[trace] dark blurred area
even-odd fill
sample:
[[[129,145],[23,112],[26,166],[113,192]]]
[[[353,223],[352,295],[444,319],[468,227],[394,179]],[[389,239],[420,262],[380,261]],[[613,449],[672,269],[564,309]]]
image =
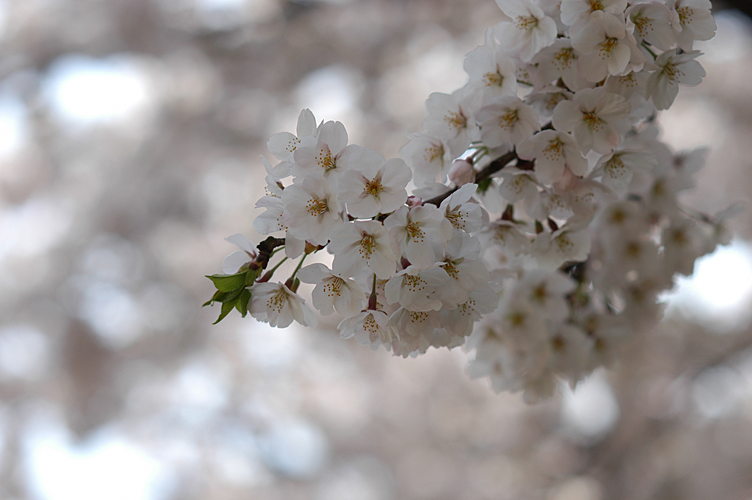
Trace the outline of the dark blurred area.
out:
[[[255,202],[263,193],[265,142],[273,132],[294,130],[299,110],[310,107],[318,119],[342,120],[354,142],[391,156],[421,124],[429,92],[450,92],[464,83],[462,56],[483,41],[484,30],[502,19],[493,0],[1,0],[0,5],[0,486],[0,498],[10,500],[232,500],[543,499],[547,500],[752,499],[752,142],[752,21],[735,7],[750,10],[746,2],[717,3],[718,37],[699,46],[708,76],[698,88],[683,88],[673,108],[660,116],[666,142],[679,149],[708,145],[712,153],[686,205],[711,215],[740,200],[747,208],[730,222],[737,236],[732,244],[697,264],[695,278],[682,280],[667,301],[667,318],[656,331],[645,332],[628,347],[618,365],[541,405],[526,406],[519,395],[495,395],[485,382],[468,380],[461,349],[434,351],[415,359],[394,358],[337,338],[335,317],[325,318],[318,331],[292,327],[281,331],[234,314],[212,327],[219,310],[200,307],[214,290],[204,275],[221,272],[221,259],[235,249],[223,238],[239,231],[259,242],[252,228]]]

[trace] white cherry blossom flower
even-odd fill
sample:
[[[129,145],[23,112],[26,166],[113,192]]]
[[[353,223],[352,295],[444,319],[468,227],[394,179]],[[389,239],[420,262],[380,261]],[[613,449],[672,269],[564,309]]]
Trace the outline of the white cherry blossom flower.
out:
[[[572,387],[589,373],[589,354],[592,342],[581,328],[571,324],[563,324],[552,333],[550,338],[551,356],[548,364],[550,369],[556,374],[565,378]]]
[[[392,350],[394,354],[405,357],[425,352],[434,342],[434,332],[441,327],[439,311],[411,311],[401,307],[390,315],[387,326],[394,328],[400,333],[398,338],[392,342]]]
[[[224,239],[229,242],[235,244],[240,250],[229,255],[223,260],[222,267],[225,274],[236,274],[242,266],[252,261],[257,255],[256,247],[244,235],[237,233]]]
[[[253,317],[260,321],[269,323],[270,326],[282,328],[289,326],[293,320],[305,326],[315,327],[318,323],[314,312],[306,305],[304,300],[298,294],[291,291],[284,283],[255,283],[251,289],[252,296],[249,306],[249,311]]]
[[[495,253],[494,258],[503,263],[520,255],[527,253],[530,247],[530,240],[517,224],[507,220],[499,220],[492,223],[480,233],[479,237],[482,241],[486,242],[483,246],[487,253]]]
[[[479,239],[464,233],[461,238],[455,238],[448,242],[446,253],[441,270],[449,279],[441,286],[440,295],[443,303],[453,308],[467,301],[470,292],[488,286],[490,275],[485,265],[479,259],[481,248]]]
[[[432,205],[426,205],[408,209],[405,205],[397,210],[384,221],[384,225],[397,243],[401,252],[405,254],[410,263],[422,267],[428,267],[437,261],[438,248],[445,242],[452,238],[453,228],[451,224],[443,215],[442,211]]]
[[[370,268],[380,279],[389,279],[395,274],[397,262],[387,231],[379,221],[355,221],[346,223],[333,232],[327,250],[334,255],[333,270],[341,276],[352,276],[366,268]]]
[[[266,184],[265,191],[267,196],[280,197],[284,188],[280,181],[291,174],[292,163],[288,161],[284,161],[273,167],[269,161],[264,157],[262,155],[262,163],[267,173],[265,180]]]
[[[497,3],[505,15],[512,20],[499,23],[496,28],[496,36],[505,48],[518,56],[525,62],[529,62],[537,52],[553,43],[557,34],[557,29],[555,21],[544,13],[542,9],[530,0],[497,0]]]
[[[445,218],[451,223],[455,230],[463,231],[469,233],[474,233],[480,229],[483,221],[483,217],[482,210],[479,204],[470,201],[478,186],[474,184],[465,184],[442,202],[439,208],[443,211]]]
[[[342,160],[346,165],[352,166],[342,174],[338,186],[341,200],[347,203],[348,214],[358,218],[368,218],[373,217],[380,213],[391,213],[405,202],[407,195],[405,187],[412,177],[411,171],[402,159],[392,159],[386,162],[381,155],[366,148],[357,146],[349,151],[344,152]]]
[[[332,185],[326,179],[315,177],[305,177],[301,183],[289,186],[284,190],[282,198],[286,211],[286,218],[285,222],[288,227],[288,232],[299,239],[311,241],[318,245],[326,244],[332,231],[343,223],[338,201]]]
[[[465,56],[463,67],[470,78],[470,84],[480,88],[486,98],[508,95],[516,95],[517,85],[516,74],[517,66],[506,54],[502,48],[493,37],[493,31],[490,27],[486,32],[485,44],[476,48]]]
[[[627,33],[625,23],[617,17],[600,11],[591,13],[591,19],[572,38],[572,46],[581,53],[578,63],[578,67],[581,74],[587,80],[591,82],[598,82],[604,79],[609,75],[617,75],[624,74],[630,71],[639,71],[645,62],[645,57],[638,49],[632,36]]]
[[[538,190],[534,176],[531,171],[525,171],[514,168],[515,169],[506,169],[500,174],[503,181],[499,189],[500,195],[509,203],[516,203],[523,200],[531,200],[537,195]]]
[[[552,118],[555,107],[562,101],[572,99],[574,95],[572,92],[557,86],[547,85],[530,93],[525,100],[538,114],[542,121],[548,121]]]
[[[673,46],[676,40],[675,33],[671,25],[671,13],[665,5],[656,1],[650,2],[638,3],[629,7],[626,11],[626,28],[632,32],[639,45],[643,40],[661,50],[668,50]]]
[[[624,192],[628,187],[635,171],[641,171],[646,172],[654,169],[657,165],[657,160],[654,155],[646,151],[632,150],[626,149],[604,156],[600,158],[592,175],[595,177],[600,176],[602,183],[618,192]]]
[[[554,83],[560,78],[569,90],[576,91],[589,86],[588,82],[581,75],[578,69],[578,61],[581,55],[572,46],[571,40],[567,38],[559,38],[552,45],[540,51],[533,60],[536,66],[532,73],[533,79],[537,86],[541,86]]]
[[[302,144],[298,146],[293,155],[294,160],[292,173],[297,176],[314,176],[325,177],[331,180],[335,181],[343,169],[338,163],[339,156],[346,147],[348,140],[348,136],[344,126],[341,122],[328,121],[319,127],[318,140],[312,144]]]
[[[563,322],[569,314],[569,306],[565,296],[575,288],[575,282],[570,278],[557,271],[548,271],[540,269],[527,271],[519,282],[513,293],[526,299],[528,303],[544,317],[557,324]]]
[[[566,25],[572,27],[580,27],[589,21],[593,13],[600,12],[615,15],[623,13],[627,6],[628,0],[561,0],[561,20]]]
[[[537,260],[544,269],[555,269],[565,262],[570,261],[582,261],[586,260],[590,250],[590,239],[586,231],[581,228],[564,226],[554,232],[544,232],[536,236],[533,246],[533,252]]]
[[[430,95],[426,102],[428,112],[423,122],[423,128],[430,135],[436,137],[447,144],[453,157],[458,157],[466,150],[472,141],[473,125],[470,121],[471,112],[464,100],[461,92],[457,91],[452,94],[447,94],[435,92]]]
[[[346,318],[339,323],[338,328],[342,339],[354,337],[360,345],[369,345],[373,351],[377,350],[380,345],[384,345],[389,350],[391,350],[392,344],[400,339],[398,331],[395,327],[387,325],[389,317],[385,312],[378,310],[365,310],[352,317]]]
[[[592,150],[602,154],[609,154],[621,141],[621,135],[618,130],[623,124],[630,110],[630,104],[620,95],[607,93],[601,89],[584,89],[577,92],[573,101],[561,101],[554,111],[553,124],[556,129],[572,133],[584,152]]]
[[[449,279],[438,263],[425,269],[412,265],[399,272],[388,281],[385,287],[386,300],[388,304],[397,304],[411,311],[421,311],[440,310],[443,306],[440,296],[439,287],[443,286]]]
[[[537,116],[531,107],[515,96],[507,96],[496,99],[490,104],[481,108],[475,115],[481,129],[481,139],[486,146],[493,148],[505,145],[514,145],[527,138],[540,129],[540,124]]]
[[[698,223],[690,219],[684,219],[674,218],[671,223],[663,232],[661,239],[664,249],[664,257],[670,268],[684,275],[692,275],[696,259],[714,249],[706,245],[707,234]]]
[[[695,40],[702,41],[710,40],[715,34],[717,27],[710,11],[711,7],[711,0],[669,0],[669,7],[672,7],[676,15],[675,19],[677,22],[675,27],[677,28],[676,37],[679,47],[688,52],[692,50],[692,45]]]
[[[325,265],[316,263],[300,269],[297,275],[302,282],[316,285],[312,293],[312,305],[324,315],[331,315],[334,309],[343,316],[348,317],[356,315],[363,309],[366,299],[365,294],[358,284],[352,279],[343,277],[333,273]]]
[[[630,72],[624,75],[608,76],[604,87],[607,92],[622,95],[625,99],[629,99],[636,94],[643,98],[645,97],[646,88],[646,84],[650,73],[644,69],[642,71],[636,72]]]
[[[442,182],[446,182],[448,173],[452,163],[452,157],[448,146],[440,139],[431,136],[422,132],[410,134],[410,140],[399,151],[401,156],[413,171],[413,180],[417,187],[424,186],[434,182],[437,178]]]
[[[440,312],[441,325],[450,333],[455,336],[465,337],[471,334],[476,321],[480,320],[484,314],[489,314],[497,307],[499,298],[495,292],[486,286],[485,288],[474,290],[469,293],[467,300],[453,309],[443,308]]]
[[[280,160],[286,161],[291,160],[294,152],[300,145],[310,145],[315,144],[318,133],[318,129],[314,115],[309,109],[303,109],[299,115],[297,125],[297,136],[288,132],[284,132],[273,134],[267,143],[268,150],[276,157]]]
[[[304,249],[305,241],[294,236],[288,232],[288,227],[286,221],[284,202],[279,198],[270,196],[266,196],[259,199],[256,204],[256,208],[263,208],[266,210],[254,219],[253,224],[254,229],[263,235],[269,235],[280,231],[285,232],[285,252],[288,258],[296,258],[301,255]]]
[[[657,109],[666,109],[671,106],[677,95],[679,84],[690,86],[697,86],[706,74],[700,63],[694,60],[702,53],[698,51],[680,53],[676,51],[666,51],[656,59],[655,64],[659,70],[652,73],[647,82],[647,95],[651,98]]]
[[[575,175],[581,176],[587,174],[588,162],[582,155],[581,149],[572,136],[564,132],[553,130],[544,130],[519,144],[517,150],[519,157],[528,160],[536,160],[534,169],[537,179],[544,184],[553,184],[560,180],[564,172],[565,166],[568,166]]]

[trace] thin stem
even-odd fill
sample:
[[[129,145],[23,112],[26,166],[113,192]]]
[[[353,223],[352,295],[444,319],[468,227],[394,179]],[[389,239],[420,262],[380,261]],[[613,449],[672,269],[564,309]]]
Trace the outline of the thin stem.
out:
[[[376,310],[377,308],[377,299],[376,288],[377,278],[375,272],[373,278],[372,291],[370,297],[369,295],[368,308],[370,310]]]
[[[651,49],[646,43],[644,40],[641,43],[642,47],[646,49],[651,55],[654,59],[654,61],[658,57]]]
[[[271,258],[272,257],[278,252],[284,248],[284,244],[282,247],[279,247],[273,250],[271,253],[269,257]]]
[[[302,266],[303,263],[308,255],[307,253],[304,253],[300,261],[289,279],[289,281],[294,282],[295,276]]]
[[[268,272],[271,278],[271,276],[288,258],[286,255],[284,258],[269,271]]]

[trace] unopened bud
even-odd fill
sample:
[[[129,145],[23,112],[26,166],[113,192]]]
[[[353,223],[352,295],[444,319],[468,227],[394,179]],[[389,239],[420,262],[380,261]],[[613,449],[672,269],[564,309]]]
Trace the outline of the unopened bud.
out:
[[[412,196],[408,196],[406,203],[409,208],[413,208],[416,207],[421,206],[423,202],[422,198],[414,195],[410,195]]]
[[[576,187],[579,183],[580,178],[572,172],[568,166],[565,166],[564,171],[562,176],[554,185],[555,189],[560,192],[566,192],[570,191]]]
[[[455,159],[448,173],[448,177],[456,186],[460,187],[465,184],[474,182],[475,178],[475,172],[472,163],[469,159]]]

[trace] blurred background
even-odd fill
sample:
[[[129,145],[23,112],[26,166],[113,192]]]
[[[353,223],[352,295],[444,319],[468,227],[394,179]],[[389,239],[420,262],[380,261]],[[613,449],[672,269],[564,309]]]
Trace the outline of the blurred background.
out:
[[[493,0],[0,0],[0,499],[5,500],[373,500],[406,499],[488,500],[752,499],[752,83],[752,21],[741,12],[717,3],[718,37],[699,46],[708,75],[700,87],[682,90],[672,109],[660,115],[665,140],[678,150],[707,144],[712,153],[686,203],[711,215],[740,200],[747,208],[730,223],[736,235],[732,244],[699,261],[694,278],[681,280],[667,299],[667,318],[656,331],[642,332],[614,371],[596,373],[576,389],[537,406],[526,406],[519,395],[495,395],[486,382],[467,379],[463,351],[433,350],[417,359],[394,358],[337,338],[335,317],[325,318],[318,331],[294,327],[278,330],[235,314],[213,327],[219,308],[200,308],[214,290],[204,275],[221,272],[222,258],[236,249],[223,239],[239,231],[259,242],[252,228],[255,202],[263,193],[265,142],[274,131],[294,131],[298,112],[308,106],[319,119],[343,121],[353,141],[394,157],[409,131],[419,130],[429,92],[450,92],[465,83],[462,56],[483,42],[484,30],[502,17]]]

